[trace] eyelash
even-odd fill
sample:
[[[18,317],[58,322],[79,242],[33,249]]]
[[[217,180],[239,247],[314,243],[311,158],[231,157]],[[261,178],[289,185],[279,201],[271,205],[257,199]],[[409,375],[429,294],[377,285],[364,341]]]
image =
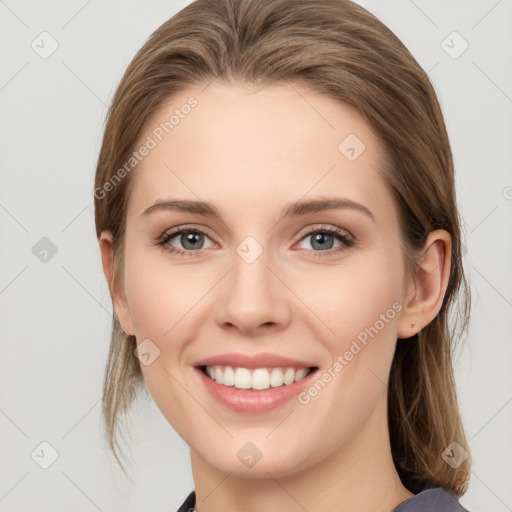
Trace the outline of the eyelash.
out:
[[[315,233],[326,233],[334,236],[346,246],[344,248],[332,249],[324,251],[315,251],[307,249],[302,249],[299,251],[308,253],[313,252],[315,258],[319,257],[327,257],[332,256],[355,245],[355,241],[347,236],[338,228],[322,226],[321,228],[317,228],[309,231],[302,236],[299,241],[300,242]],[[160,237],[158,239],[156,245],[166,249],[168,253],[181,255],[182,256],[192,256],[202,251],[204,249],[190,250],[181,250],[169,245],[169,241],[177,235],[184,233],[190,233],[208,235],[205,231],[199,228],[193,228],[185,226],[165,233]]]

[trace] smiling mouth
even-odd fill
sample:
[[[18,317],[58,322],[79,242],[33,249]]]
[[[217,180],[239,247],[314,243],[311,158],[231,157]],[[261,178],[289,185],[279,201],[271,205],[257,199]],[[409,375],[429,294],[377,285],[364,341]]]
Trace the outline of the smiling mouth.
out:
[[[250,369],[242,367],[235,367],[222,365],[206,366],[196,366],[205,376],[221,385],[242,390],[251,391],[257,391],[288,386],[296,382],[299,382],[307,376],[320,369],[316,366],[305,368],[283,367],[262,368]]]

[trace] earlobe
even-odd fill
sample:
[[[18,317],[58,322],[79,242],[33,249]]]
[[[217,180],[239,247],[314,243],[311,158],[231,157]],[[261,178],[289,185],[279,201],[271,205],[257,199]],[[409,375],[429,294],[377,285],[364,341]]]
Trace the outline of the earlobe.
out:
[[[429,233],[424,249],[417,263],[417,269],[403,302],[406,306],[403,310],[398,326],[397,338],[408,338],[415,335],[435,318],[441,309],[448,284],[451,264],[451,235],[445,230],[436,230]]]
[[[103,231],[99,239],[100,248],[103,271],[106,278],[118,321],[125,334],[129,335],[133,335],[134,331],[128,306],[122,283],[116,282],[114,272],[114,263],[113,240],[111,231]]]

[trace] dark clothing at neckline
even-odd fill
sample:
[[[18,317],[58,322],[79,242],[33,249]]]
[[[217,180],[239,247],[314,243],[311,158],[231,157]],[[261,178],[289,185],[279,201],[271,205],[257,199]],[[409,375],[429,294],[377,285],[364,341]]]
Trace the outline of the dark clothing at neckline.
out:
[[[470,512],[461,505],[456,497],[445,489],[438,487],[424,490],[401,503],[390,512]],[[194,508],[196,498],[194,489],[187,497],[177,512],[192,512]]]

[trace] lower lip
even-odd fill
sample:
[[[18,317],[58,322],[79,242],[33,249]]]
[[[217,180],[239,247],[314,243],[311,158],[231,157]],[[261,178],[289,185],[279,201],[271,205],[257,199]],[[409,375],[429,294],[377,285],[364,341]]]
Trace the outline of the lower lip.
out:
[[[311,371],[305,378],[291,384],[273,388],[271,387],[265,390],[249,390],[226,386],[219,384],[204,373],[199,367],[194,368],[199,374],[207,389],[214,398],[222,404],[233,410],[240,412],[258,413],[273,410],[299,394],[303,389],[309,385],[318,370]]]

